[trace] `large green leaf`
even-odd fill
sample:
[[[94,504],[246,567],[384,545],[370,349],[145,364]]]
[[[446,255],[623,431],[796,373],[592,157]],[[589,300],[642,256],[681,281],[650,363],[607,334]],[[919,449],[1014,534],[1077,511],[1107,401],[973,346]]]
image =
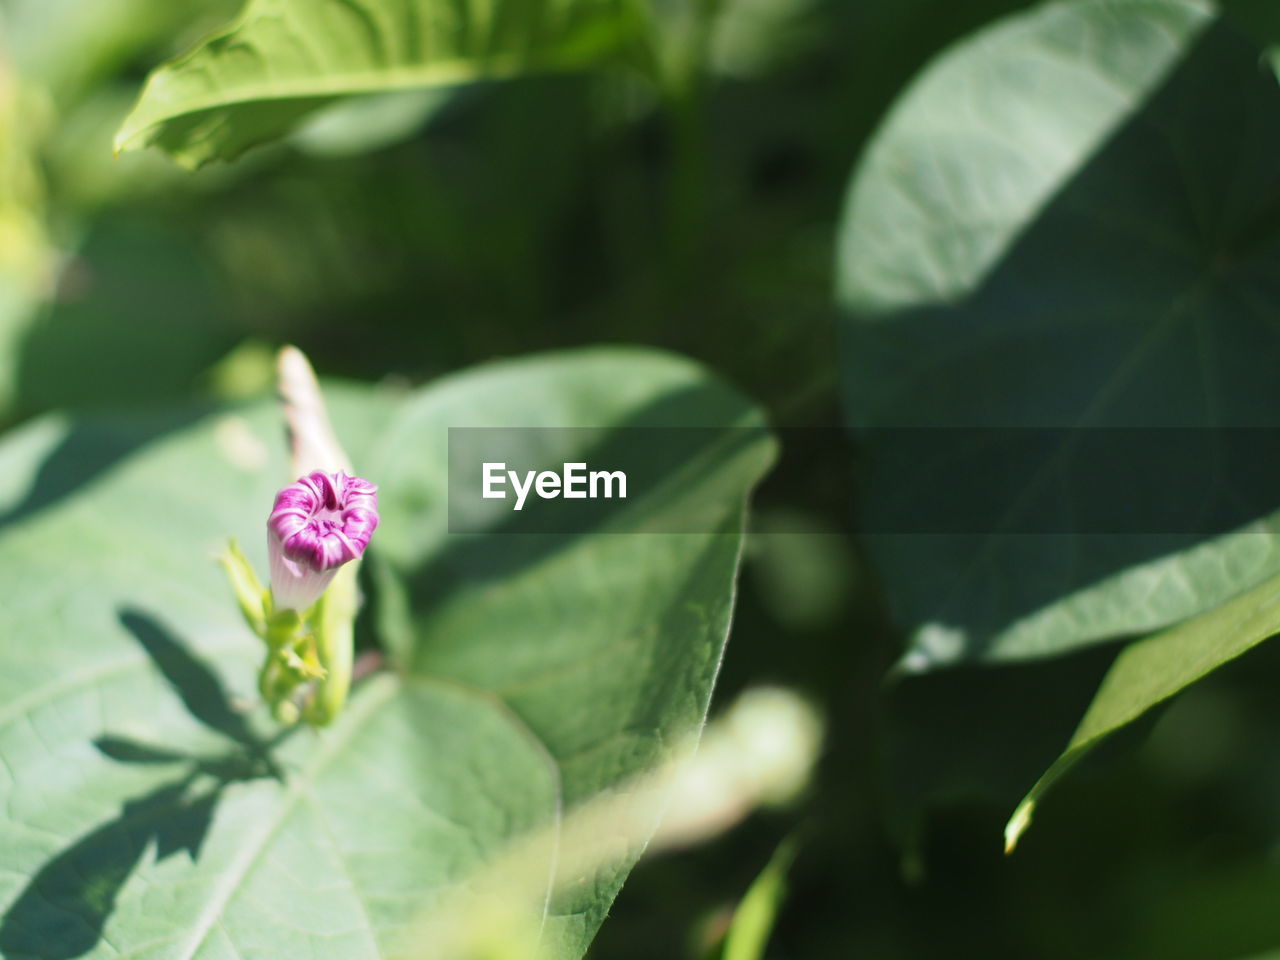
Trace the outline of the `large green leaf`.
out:
[[[1011,850],[1030,823],[1033,812],[1048,787],[1101,742],[1196,681],[1280,632],[1280,577],[1270,579],[1228,603],[1180,625],[1132,644],[1116,659],[1063,754],[1038,781],[1017,808],[1006,829],[1006,848]]]
[[[553,827],[562,811],[642,770],[701,724],[728,630],[745,494],[771,455],[763,433],[749,455],[713,463],[735,492],[721,501],[722,531],[702,534],[516,535],[501,531],[457,539],[445,534],[444,436],[447,425],[647,426],[755,423],[751,407],[690,363],[645,351],[601,350],[490,366],[403,397],[357,388],[330,391],[335,424],[359,470],[381,483],[379,606],[391,611],[378,625],[397,642],[392,666],[357,685],[348,708],[332,728],[274,739],[261,710],[251,711],[259,643],[242,624],[211,556],[227,536],[238,535],[263,569],[262,519],[285,469],[278,413],[269,405],[230,411],[188,425],[35,421],[0,446],[0,550],[5,634],[0,646],[0,850],[0,952],[7,958],[296,956],[358,958],[392,956],[409,923],[522,833]],[[544,939],[554,956],[577,957],[583,952],[638,851],[601,837],[610,848],[596,876],[558,878],[546,863]],[[99,450],[107,437],[116,448],[88,473],[83,452]],[[660,505],[638,500],[628,507],[640,515]]]
[[[1258,67],[1258,50],[1216,19],[1207,5],[1187,0],[1086,0],[1051,4],[998,23],[937,59],[894,106],[854,174],[843,221],[838,270],[843,323],[842,367],[847,415],[864,433],[873,470],[864,507],[873,528],[890,509],[940,502],[958,488],[1000,489],[1004,505],[979,528],[937,526],[869,539],[900,617],[915,635],[904,665],[917,670],[971,658],[1015,659],[1051,654],[1111,638],[1150,632],[1214,607],[1280,570],[1272,498],[1246,514],[1227,505],[1233,474],[1268,464],[1265,441],[1233,468],[1219,450],[1217,427],[1276,427],[1280,388],[1271,360],[1280,330],[1269,306],[1280,292],[1274,154],[1280,147],[1280,87]],[[1140,446],[1153,451],[1145,478],[1076,452],[1117,427],[1133,429]],[[1188,506],[1168,529],[1157,524],[1117,536],[1095,519],[1150,507],[1156,501]],[[886,457],[923,426],[939,444],[920,457]],[[1000,444],[1031,436],[1045,448],[1036,455],[1004,456]]]
[[[527,0],[250,0],[237,22],[182,57],[155,70],[116,139],[117,152],[155,144],[193,168],[213,159],[233,159],[250,146],[278,138],[317,108],[344,96],[448,85],[539,70],[579,69],[622,55],[641,34],[640,8],[626,0],[576,0],[553,4]]]

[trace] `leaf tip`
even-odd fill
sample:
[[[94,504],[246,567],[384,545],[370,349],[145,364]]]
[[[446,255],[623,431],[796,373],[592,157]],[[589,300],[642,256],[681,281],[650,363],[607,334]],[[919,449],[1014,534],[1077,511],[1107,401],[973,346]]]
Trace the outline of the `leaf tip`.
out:
[[[1030,826],[1035,806],[1035,799],[1029,798],[1023,800],[1007,823],[1004,832],[1004,855],[1009,855],[1013,853],[1021,837]]]
[[[140,143],[149,125],[138,120],[151,85],[149,81],[137,98],[117,129],[112,142],[113,157],[118,158],[123,154],[147,145],[146,141]]]
[[[113,159],[119,159],[123,153],[127,152],[130,148],[133,137],[133,132],[128,129],[128,118],[117,131],[113,140],[112,147],[112,153]]]

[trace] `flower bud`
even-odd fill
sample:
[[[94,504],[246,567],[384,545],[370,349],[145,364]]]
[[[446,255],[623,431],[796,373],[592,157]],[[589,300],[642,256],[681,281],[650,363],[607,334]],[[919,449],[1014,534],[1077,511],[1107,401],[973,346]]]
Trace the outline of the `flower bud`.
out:
[[[376,486],[358,477],[314,471],[278,493],[267,524],[271,590],[275,609],[307,610],[319,599],[340,567],[362,555],[378,522]]]

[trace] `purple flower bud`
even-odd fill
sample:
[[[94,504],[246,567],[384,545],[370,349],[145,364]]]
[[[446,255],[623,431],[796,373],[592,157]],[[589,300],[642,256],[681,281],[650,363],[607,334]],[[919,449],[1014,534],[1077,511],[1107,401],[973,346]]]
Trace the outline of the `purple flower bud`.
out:
[[[278,493],[267,523],[272,597],[276,609],[306,610],[322,595],[340,566],[362,555],[378,522],[376,486],[358,477],[314,471]]]

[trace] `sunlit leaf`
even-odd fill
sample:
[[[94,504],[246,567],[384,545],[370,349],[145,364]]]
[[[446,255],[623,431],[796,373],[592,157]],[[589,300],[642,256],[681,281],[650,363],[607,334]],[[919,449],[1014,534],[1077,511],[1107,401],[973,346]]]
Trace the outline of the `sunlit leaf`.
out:
[[[416,918],[522,833],[551,827],[569,807],[636,774],[699,728],[721,656],[731,609],[744,499],[770,454],[762,437],[753,458],[720,463],[733,476],[719,533],[592,536],[472,536],[464,546],[445,535],[442,446],[447,425],[541,422],[609,428],[631,419],[684,424],[756,422],[752,408],[693,364],[642,350],[575,353],[483,368],[406,396],[353,387],[328,389],[335,427],[358,470],[381,484],[383,584],[398,584],[409,613],[393,665],[360,683],[333,728],[278,737],[254,701],[259,644],[243,624],[212,554],[232,534],[264,570],[264,515],[287,470],[280,415],[272,403],[228,410],[189,424],[40,419],[0,444],[0,574],[6,632],[0,644],[0,847],[0,953],[12,958],[269,956],[382,957],[412,952],[400,940]],[[555,877],[554,856],[544,867],[542,936],[556,957],[580,957],[639,850],[627,849],[596,876]]]
[[[794,839],[782,842],[763,871],[757,876],[736,908],[732,922],[725,939],[722,960],[764,960],[769,939],[779,910],[787,893],[787,876],[796,852],[796,843]]]
[[[483,0],[479,4],[452,0],[251,0],[235,23],[182,57],[154,70],[137,104],[116,136],[117,152],[156,144],[185,165],[195,167],[213,159],[232,159],[251,146],[281,137],[318,108],[345,96],[438,87],[538,71],[582,69],[622,57],[642,29],[636,6],[621,0],[576,0],[549,5],[528,0]]]

